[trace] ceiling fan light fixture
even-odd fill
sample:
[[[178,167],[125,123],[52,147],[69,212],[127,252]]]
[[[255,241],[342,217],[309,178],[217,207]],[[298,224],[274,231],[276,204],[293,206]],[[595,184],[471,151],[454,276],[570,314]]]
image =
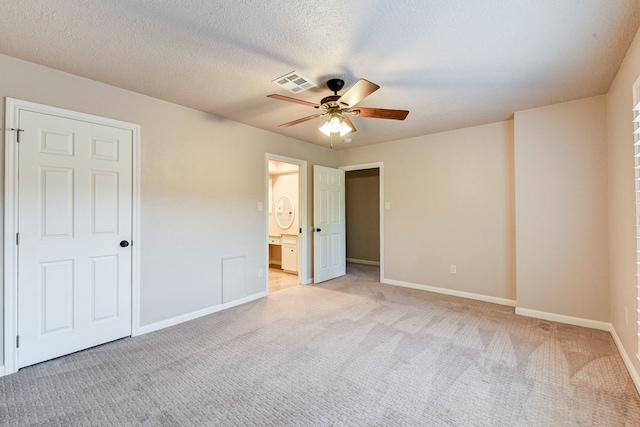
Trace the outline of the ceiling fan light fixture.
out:
[[[331,133],[329,129],[329,121],[326,121],[319,129],[321,132],[327,136],[330,136]]]
[[[340,137],[341,136],[343,136],[351,132],[352,132],[353,129],[343,121],[341,121]]]
[[[341,131],[342,127],[342,122],[341,118],[337,116],[333,116],[328,122],[329,132],[332,133],[338,133]]]
[[[345,123],[341,116],[336,114],[334,115],[318,129],[327,136],[329,136],[334,133],[339,133],[341,137],[345,135],[353,130],[349,125]]]

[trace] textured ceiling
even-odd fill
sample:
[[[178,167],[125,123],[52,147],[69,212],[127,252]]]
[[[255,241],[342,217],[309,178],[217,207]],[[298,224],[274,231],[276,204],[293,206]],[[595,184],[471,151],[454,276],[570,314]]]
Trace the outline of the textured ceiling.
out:
[[[353,146],[383,142],[503,120],[519,110],[606,93],[640,22],[640,3],[636,0],[381,0],[320,1],[300,0],[102,0],[21,0],[0,3],[0,53],[19,58],[317,144],[328,145],[328,138],[318,131],[321,118],[285,129],[276,125],[315,113],[312,108],[266,98],[272,92],[316,102],[330,93],[324,84],[328,78],[344,78],[347,88],[362,77],[382,86],[359,106],[411,110],[406,121],[354,118]],[[317,87],[294,96],[270,81],[294,69],[318,83]]]

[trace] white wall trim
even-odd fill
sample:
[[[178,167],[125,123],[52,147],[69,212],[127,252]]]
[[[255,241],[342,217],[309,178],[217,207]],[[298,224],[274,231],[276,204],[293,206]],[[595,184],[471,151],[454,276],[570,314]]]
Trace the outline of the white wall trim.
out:
[[[640,101],[640,76],[638,76],[634,82],[632,88],[632,94],[633,102],[631,110],[634,119],[633,128],[634,132],[632,133],[634,146],[633,147],[634,157],[637,156],[638,150],[636,145],[640,140],[640,138],[636,132],[640,127],[635,123],[635,119],[640,115],[640,113],[635,111],[635,107]],[[638,322],[636,330],[637,354],[640,360],[640,322]],[[640,214],[640,207],[636,198],[636,202],[634,205],[636,215]],[[639,277],[636,273],[636,287],[640,287],[640,282],[638,278]],[[634,158],[634,163],[637,168],[638,162],[637,158]],[[640,292],[636,289],[636,296],[640,298]],[[639,240],[636,236],[636,247],[638,246]],[[633,172],[636,177],[638,172]],[[636,306],[636,303],[632,304]]]
[[[640,394],[640,376],[636,370],[633,364],[631,359],[625,349],[613,325],[614,324],[609,324],[610,328],[609,331],[611,334],[619,352],[639,394]]]
[[[4,332],[3,353],[3,366],[5,375],[17,371],[17,350],[13,341],[17,335],[17,319],[13,318],[17,315],[17,299],[15,285],[17,278],[17,249],[13,237],[17,228],[17,204],[14,188],[16,183],[17,151],[14,144],[9,142],[15,138],[14,132],[8,129],[17,127],[17,118],[18,112],[12,101],[7,97],[5,107],[5,125],[4,142],[5,146],[4,197],[4,218],[3,222],[4,238],[4,252],[3,256],[4,268],[4,275],[3,279],[4,287],[4,311],[3,326]]]
[[[365,260],[350,258],[346,258],[346,261],[350,263],[360,264],[367,265],[372,265],[379,266],[380,264],[380,262],[376,261]]]
[[[141,310],[140,292],[141,276],[140,268],[141,244],[141,127],[138,125],[134,125],[133,134],[132,173],[132,245],[131,243],[132,252],[132,336],[136,336],[139,334]]]
[[[381,283],[404,287],[453,296],[482,301],[506,306],[515,307],[517,301],[502,298],[473,293],[426,285],[407,282],[390,279],[383,279]]]
[[[380,229],[379,233],[380,237],[380,253],[379,258],[380,260],[378,264],[380,267],[380,281],[383,282],[385,275],[384,251],[385,245],[384,232],[385,228],[384,213],[384,204],[385,200],[384,195],[384,162],[380,161],[381,162],[374,162],[362,164],[342,166],[338,168],[345,171],[353,171],[379,168],[379,211]]]
[[[7,375],[17,371],[18,354],[15,345],[15,338],[18,332],[17,318],[18,314],[17,285],[17,250],[14,237],[18,229],[17,178],[17,159],[18,151],[15,143],[9,143],[15,139],[15,132],[8,129],[19,127],[19,111],[28,111],[96,123],[128,130],[132,132],[132,241],[131,249],[132,255],[132,320],[131,331],[132,335],[138,335],[140,315],[140,199],[140,126],[136,124],[21,100],[6,97],[4,142],[5,146],[4,197],[4,253],[3,257],[4,265],[4,346],[3,371],[0,375]]]
[[[268,296],[268,292],[264,291],[239,299],[226,303],[182,315],[140,327],[139,330],[139,335],[157,331],[162,329],[180,324],[189,321],[224,310],[244,304],[264,297]]]
[[[600,330],[609,331],[612,324],[605,322],[569,316],[558,314],[534,310],[518,307],[516,307],[515,312],[518,315],[535,318],[584,327]]]

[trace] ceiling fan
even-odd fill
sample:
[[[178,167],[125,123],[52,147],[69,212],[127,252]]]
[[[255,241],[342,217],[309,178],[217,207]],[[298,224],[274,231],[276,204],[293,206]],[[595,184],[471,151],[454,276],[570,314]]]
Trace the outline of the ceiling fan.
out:
[[[287,127],[308,121],[320,117],[326,116],[330,117],[319,129],[328,136],[334,133],[338,133],[342,136],[357,130],[348,116],[401,120],[405,119],[410,112],[406,110],[401,110],[361,107],[356,105],[381,87],[362,78],[357,82],[342,95],[337,95],[344,85],[344,79],[331,79],[327,81],[327,87],[335,94],[323,98],[318,104],[290,97],[274,94],[268,95],[269,98],[305,105],[320,110],[318,113],[279,125],[278,127]]]

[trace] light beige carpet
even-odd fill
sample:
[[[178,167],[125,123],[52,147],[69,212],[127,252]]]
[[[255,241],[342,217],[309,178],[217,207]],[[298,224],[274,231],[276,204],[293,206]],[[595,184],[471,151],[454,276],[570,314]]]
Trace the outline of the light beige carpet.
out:
[[[275,293],[267,298],[154,333],[115,342],[21,370],[16,374],[0,379],[0,424],[8,426],[38,425],[187,426],[193,425],[326,426],[358,425],[409,426],[640,426],[640,400],[609,333],[516,316],[512,308],[379,284],[375,267],[351,266],[349,276],[317,286],[297,286]]]

